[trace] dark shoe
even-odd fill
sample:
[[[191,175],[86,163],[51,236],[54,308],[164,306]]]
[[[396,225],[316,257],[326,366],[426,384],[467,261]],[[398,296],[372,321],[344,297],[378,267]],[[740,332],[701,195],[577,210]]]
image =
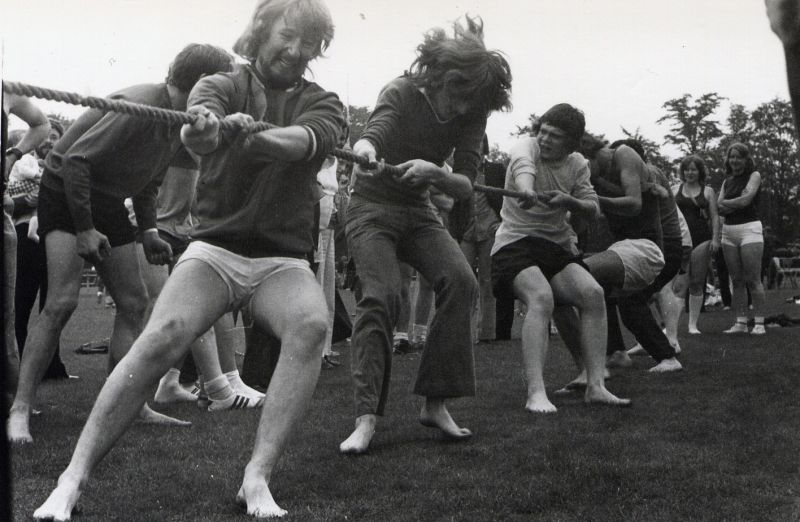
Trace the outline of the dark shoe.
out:
[[[399,339],[394,343],[393,348],[393,353],[396,355],[402,355],[410,353],[411,345],[407,339]]]

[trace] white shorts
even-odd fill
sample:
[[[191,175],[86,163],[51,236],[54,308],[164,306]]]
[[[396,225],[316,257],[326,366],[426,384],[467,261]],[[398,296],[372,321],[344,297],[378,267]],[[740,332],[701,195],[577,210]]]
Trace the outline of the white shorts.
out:
[[[721,244],[737,247],[747,244],[754,243],[763,243],[763,230],[761,221],[751,221],[753,222],[733,225],[723,224],[721,234]]]
[[[232,253],[222,248],[200,241],[192,241],[176,263],[176,268],[182,263],[192,259],[201,261],[211,267],[220,277],[228,288],[228,310],[235,310],[246,306],[259,285],[278,273],[288,270],[301,270],[306,272],[314,279],[314,275],[307,260],[285,257],[249,258]]]
[[[619,294],[630,294],[646,288],[655,280],[665,265],[665,260],[662,252],[655,243],[647,239],[627,239],[611,244],[607,250],[616,253],[620,258],[624,267],[624,282]]]

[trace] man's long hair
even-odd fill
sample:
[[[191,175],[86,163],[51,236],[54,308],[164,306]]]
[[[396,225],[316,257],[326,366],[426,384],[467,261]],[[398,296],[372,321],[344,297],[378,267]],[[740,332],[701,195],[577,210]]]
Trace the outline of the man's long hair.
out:
[[[250,22],[243,33],[234,44],[233,51],[249,61],[255,61],[259,48],[269,37],[272,26],[281,17],[289,17],[305,35],[315,38],[318,43],[314,58],[321,56],[328,47],[334,36],[334,27],[331,15],[326,5],[320,0],[259,0]]]
[[[444,29],[438,28],[429,31],[417,49],[417,57],[406,74],[419,86],[430,92],[437,92],[444,89],[447,95],[469,102],[474,107],[487,115],[493,111],[511,108],[510,96],[512,76],[509,64],[500,52],[486,49],[483,39],[483,23],[481,19],[466,16],[466,27],[457,22],[453,24],[454,30],[454,37],[449,37]]]

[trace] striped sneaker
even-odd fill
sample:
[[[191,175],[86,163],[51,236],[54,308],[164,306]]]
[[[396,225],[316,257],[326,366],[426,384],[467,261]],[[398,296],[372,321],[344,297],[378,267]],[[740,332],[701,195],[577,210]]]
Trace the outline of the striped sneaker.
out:
[[[226,399],[220,400],[214,400],[209,398],[208,405],[208,411],[219,411],[258,408],[263,405],[264,399],[262,398],[257,399],[234,393]]]

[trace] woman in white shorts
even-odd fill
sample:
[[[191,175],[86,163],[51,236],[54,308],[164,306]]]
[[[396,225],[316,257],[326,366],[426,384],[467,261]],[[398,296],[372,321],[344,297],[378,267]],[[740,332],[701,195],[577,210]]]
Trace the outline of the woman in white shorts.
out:
[[[761,262],[764,244],[763,239],[762,224],[758,216],[758,209],[761,181],[761,175],[755,170],[755,166],[747,147],[741,143],[733,143],[727,150],[725,162],[726,177],[721,187],[718,201],[719,215],[724,218],[721,235],[721,242],[725,259],[733,285],[733,307],[736,314],[736,323],[724,333],[748,333],[747,289],[751,293],[755,325],[750,333],[757,335],[765,334],[763,310],[765,298],[764,289],[761,279]]]

